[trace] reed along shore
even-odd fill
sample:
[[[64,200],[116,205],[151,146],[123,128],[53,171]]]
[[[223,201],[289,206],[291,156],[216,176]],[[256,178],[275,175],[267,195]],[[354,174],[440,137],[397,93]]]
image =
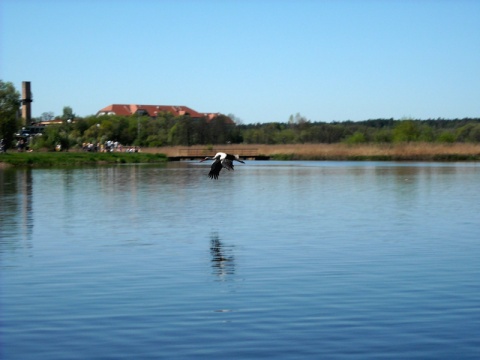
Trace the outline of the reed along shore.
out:
[[[186,146],[149,148],[144,148],[138,153],[131,153],[115,152],[111,153],[67,152],[18,152],[11,150],[4,154],[0,154],[0,169],[12,166],[20,166],[43,167],[120,164],[147,163],[165,163],[170,158],[181,156],[187,150],[200,151],[211,157],[218,151],[230,152],[235,154],[243,152],[274,160],[320,160],[343,161],[480,161],[480,144],[468,143],[454,143],[450,144],[413,142],[411,143],[387,144],[358,144],[354,145],[342,144],[289,144],[285,145],[237,144],[184,147]]]
[[[143,148],[142,152],[155,153],[162,153],[169,157],[175,157],[180,156],[189,150],[200,150],[211,157],[217,151],[229,152],[233,154],[252,153],[275,160],[353,160],[364,161],[368,160],[385,161],[480,161],[480,144],[472,143],[434,143],[412,142],[410,143],[386,144],[359,144],[351,145],[339,143],[331,144],[289,144],[285,145],[243,144],[236,144],[186,147],[186,146],[150,148]]]

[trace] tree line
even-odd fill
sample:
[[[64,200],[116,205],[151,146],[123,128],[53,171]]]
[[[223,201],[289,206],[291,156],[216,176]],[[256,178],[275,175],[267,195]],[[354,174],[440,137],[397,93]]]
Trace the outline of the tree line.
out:
[[[379,119],[360,121],[326,122],[315,122],[309,120],[300,114],[291,115],[288,121],[250,124],[231,123],[230,119],[236,120],[234,115],[222,115],[210,120],[206,118],[192,118],[188,116],[173,116],[170,112],[159,113],[155,118],[140,115],[124,116],[109,115],[80,117],[75,115],[71,107],[66,106],[58,119],[62,122],[43,127],[33,126],[32,132],[39,132],[43,135],[30,136],[30,147],[34,149],[42,148],[52,150],[60,145],[62,149],[80,148],[86,143],[102,144],[108,141],[114,141],[123,145],[146,147],[206,145],[233,143],[260,144],[342,143],[352,144],[369,143],[391,143],[420,141],[425,142],[480,142],[480,118],[415,120],[407,118],[397,120],[391,119]],[[0,135],[8,146],[14,145],[15,137],[21,127],[18,112],[20,105],[20,96],[11,83],[6,83],[0,80]],[[43,116],[32,120],[38,122],[46,119]],[[53,114],[48,113],[48,118],[53,118]]]
[[[33,147],[53,149],[56,145],[60,144],[62,149],[79,148],[85,143],[102,144],[108,141],[118,142],[123,145],[145,147],[178,146],[187,146],[201,144],[212,144],[235,143],[241,142],[241,134],[235,125],[230,124],[226,116],[221,115],[209,121],[205,118],[195,119],[188,116],[181,116],[175,117],[170,112],[158,113],[154,119],[148,116],[118,116],[114,115],[92,116],[83,118],[77,117],[73,119],[62,119],[62,123],[57,125],[49,125],[44,128],[41,136],[35,136]]]
[[[299,115],[291,116],[288,123],[279,123],[275,122],[262,124],[240,125],[243,142],[248,143],[275,144],[318,143],[338,143],[342,142],[350,144],[369,143],[391,143],[419,141],[424,142],[480,142],[480,118],[448,119],[434,119],[420,120],[405,118],[399,120],[389,119],[378,119],[359,121],[329,122],[312,122]]]
[[[207,145],[232,143],[259,144],[342,143],[350,144],[371,143],[432,142],[452,143],[457,142],[480,142],[480,118],[422,120],[404,119],[399,120],[389,119],[368,120],[355,122],[351,121],[326,123],[306,121],[278,122],[251,124],[231,124],[226,117],[222,115],[210,121],[206,119],[194,119],[187,116],[175,117],[169,113],[163,113],[154,118],[146,117],[105,115],[100,117],[92,116],[84,118],[75,118],[72,123],[65,119],[62,124],[46,126],[43,135],[35,139],[36,147],[52,148],[59,143],[65,149],[79,146],[84,143],[103,143],[109,140],[118,142],[124,145],[131,145],[145,147]]]

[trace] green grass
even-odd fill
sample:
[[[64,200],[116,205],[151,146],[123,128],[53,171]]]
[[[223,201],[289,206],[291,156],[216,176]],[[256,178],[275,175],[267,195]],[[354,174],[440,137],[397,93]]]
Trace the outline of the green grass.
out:
[[[25,153],[9,152],[5,154],[0,154],[0,163],[5,163],[12,166],[53,167],[58,167],[88,165],[118,164],[141,163],[163,163],[167,161],[167,157],[163,154],[135,153],[95,153],[73,152],[37,152]]]

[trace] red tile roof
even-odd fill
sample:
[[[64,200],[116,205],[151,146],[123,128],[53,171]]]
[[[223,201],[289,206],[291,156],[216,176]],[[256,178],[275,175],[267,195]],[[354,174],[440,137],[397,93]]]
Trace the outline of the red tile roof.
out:
[[[131,105],[123,104],[112,104],[98,111],[96,116],[105,115],[110,115],[129,116],[134,115],[138,110],[145,111],[150,117],[155,117],[159,113],[164,112],[168,112],[176,116],[188,115],[194,118],[200,118],[205,117],[209,121],[222,114],[218,113],[200,113],[186,106],[160,105],[151,105],[129,104]],[[229,122],[234,123],[228,117]]]

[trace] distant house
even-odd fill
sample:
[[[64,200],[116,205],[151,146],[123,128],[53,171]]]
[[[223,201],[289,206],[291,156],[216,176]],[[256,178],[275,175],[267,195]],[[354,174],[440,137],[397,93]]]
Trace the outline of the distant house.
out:
[[[65,121],[62,119],[57,117],[57,118],[51,120],[43,121],[36,122],[37,125],[47,126],[48,125],[60,125],[64,123]]]
[[[221,115],[220,113],[200,113],[186,106],[160,105],[149,105],[129,104],[131,105],[123,104],[112,104],[98,111],[96,116],[110,115],[129,116],[133,115],[148,116],[155,118],[159,114],[166,112],[170,113],[174,116],[180,116],[187,115],[195,119],[206,118],[208,122]],[[226,117],[226,123],[234,123],[230,118]]]
[[[39,121],[32,124],[32,125],[39,126],[59,125],[65,124],[65,122],[70,123],[75,123],[76,120],[75,119],[71,119],[65,120],[59,117],[56,117],[55,119],[43,121]]]

